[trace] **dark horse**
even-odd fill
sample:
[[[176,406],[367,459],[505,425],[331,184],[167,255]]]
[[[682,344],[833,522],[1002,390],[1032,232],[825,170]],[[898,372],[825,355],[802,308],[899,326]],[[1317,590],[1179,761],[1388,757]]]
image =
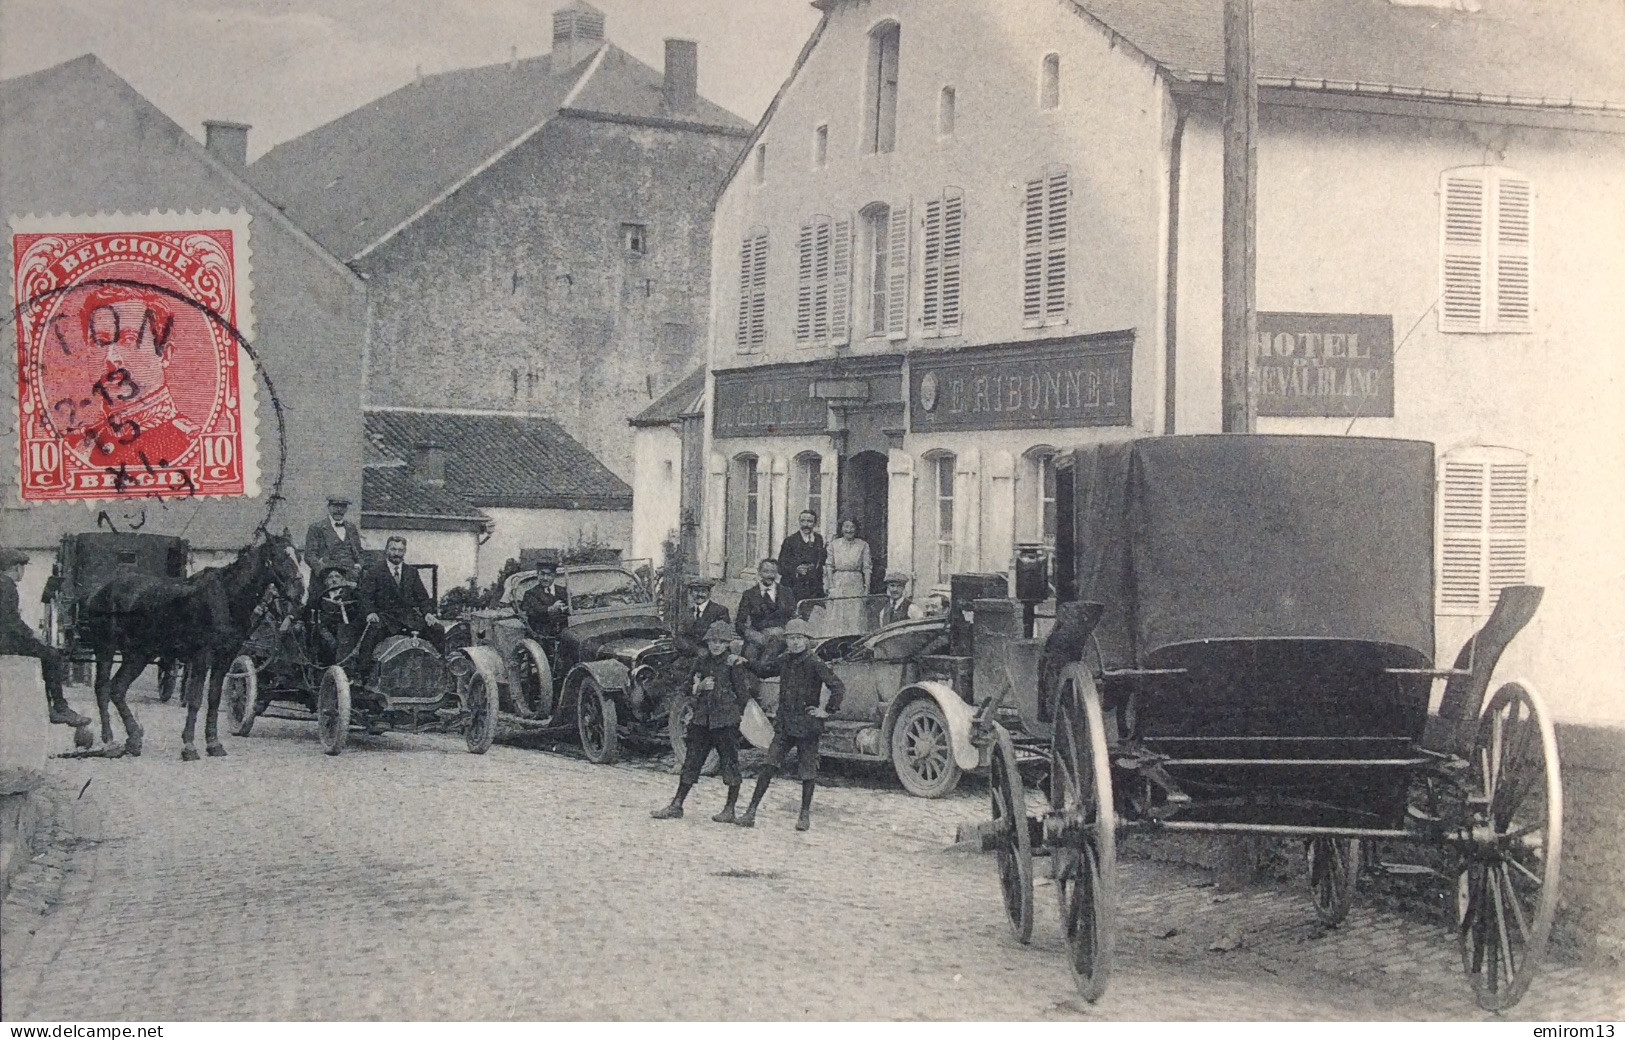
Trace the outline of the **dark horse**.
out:
[[[208,683],[208,710],[205,733],[208,755],[218,757],[227,754],[218,737],[217,721],[224,673],[248,634],[253,612],[271,584],[295,604],[302,604],[307,591],[304,570],[287,530],[281,535],[257,534],[254,543],[240,551],[233,562],[179,579],[130,572],[117,575],[95,591],[85,603],[87,641],[96,652],[96,692],[104,745],[113,743],[108,704],[116,706],[126,731],[125,750],[139,756],[144,732],[125,699],[131,683],[156,659],[185,662],[188,666],[185,699],[188,711],[184,730],[182,758],[187,762],[199,759],[193,741],[204,681]],[[111,672],[114,655],[121,657],[118,671]]]

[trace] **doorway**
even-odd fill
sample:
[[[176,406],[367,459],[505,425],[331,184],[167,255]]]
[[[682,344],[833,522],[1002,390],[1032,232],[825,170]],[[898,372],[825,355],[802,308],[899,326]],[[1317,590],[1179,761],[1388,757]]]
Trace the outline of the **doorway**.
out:
[[[889,494],[887,455],[874,451],[864,451],[842,459],[840,471],[838,521],[850,517],[858,522],[860,534],[869,544],[872,562],[870,594],[883,594],[883,581],[887,565],[887,537]],[[831,533],[839,534],[837,526]]]

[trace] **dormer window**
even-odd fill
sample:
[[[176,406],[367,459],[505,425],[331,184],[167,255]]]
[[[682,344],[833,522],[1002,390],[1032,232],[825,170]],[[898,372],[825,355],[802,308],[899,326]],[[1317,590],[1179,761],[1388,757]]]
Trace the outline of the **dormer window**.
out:
[[[889,153],[894,151],[896,142],[900,39],[900,26],[894,22],[887,22],[871,31],[867,77],[865,146],[869,153]]]

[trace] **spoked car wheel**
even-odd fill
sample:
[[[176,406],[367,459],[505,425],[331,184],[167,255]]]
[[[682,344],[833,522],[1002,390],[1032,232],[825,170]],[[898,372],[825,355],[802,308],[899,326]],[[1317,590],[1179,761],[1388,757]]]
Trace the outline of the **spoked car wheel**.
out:
[[[587,759],[596,764],[612,764],[618,759],[618,714],[616,705],[591,676],[582,679],[577,708],[578,734]]]
[[[540,644],[533,640],[525,639],[513,650],[512,672],[514,680],[510,687],[513,712],[525,718],[545,718],[551,713],[553,690],[552,671],[545,653]]]
[[[921,697],[906,705],[896,720],[892,735],[892,760],[895,772],[906,790],[917,797],[940,798],[952,792],[959,784],[963,772],[953,758],[948,723],[940,707],[928,697]]]
[[[485,666],[476,663],[474,672],[466,678],[465,705],[469,714],[465,737],[467,749],[473,754],[481,755],[489,750],[497,730],[498,712],[497,694],[498,686],[495,678]]]
[[[227,706],[229,727],[233,734],[240,737],[246,737],[250,735],[258,711],[257,698],[257,670],[253,658],[248,655],[240,655],[232,661],[223,680],[223,691]]]
[[[339,755],[347,742],[351,713],[351,690],[347,675],[341,666],[335,665],[324,670],[318,692],[317,705],[319,736],[324,752],[329,755]]]
[[[1033,926],[1033,874],[1031,841],[1025,799],[1025,788],[1017,766],[1014,746],[1009,734],[1003,727],[995,724],[996,741],[989,784],[994,822],[998,827],[995,855],[1006,913],[1015,937],[1022,945],[1030,942]]]
[[[1344,920],[1350,908],[1356,887],[1361,857],[1361,845],[1358,839],[1317,836],[1306,842],[1306,859],[1316,915],[1321,923],[1328,926],[1336,926]]]
[[[1051,827],[1058,828],[1054,858],[1055,877],[1072,970],[1079,994],[1092,1003],[1102,995],[1108,982],[1114,945],[1116,890],[1115,811],[1100,698],[1091,674],[1079,665],[1071,665],[1061,675],[1051,761]]]
[[[1495,1012],[1510,1008],[1523,996],[1544,955],[1555,911],[1561,859],[1563,806],[1557,747],[1552,723],[1536,692],[1519,683],[1507,683],[1497,691],[1482,714],[1472,757],[1471,833],[1468,860],[1458,882],[1458,927],[1463,963],[1481,1007]]]

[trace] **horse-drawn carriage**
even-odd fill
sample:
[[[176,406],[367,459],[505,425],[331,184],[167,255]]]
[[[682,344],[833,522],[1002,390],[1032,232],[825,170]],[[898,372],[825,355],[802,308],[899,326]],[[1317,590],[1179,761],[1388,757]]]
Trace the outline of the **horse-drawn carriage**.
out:
[[[360,609],[348,587],[314,595],[308,608],[290,608],[281,616],[268,611],[228,670],[223,683],[229,723],[235,735],[248,737],[258,716],[318,721],[321,745],[329,756],[342,753],[352,729],[370,733],[394,729],[416,732],[461,732],[471,753],[482,754],[489,749],[497,729],[497,678],[461,648],[443,654],[416,632],[379,639],[369,658],[364,653],[366,628],[360,621]]]
[[[1031,937],[1034,857],[1048,857],[1078,988],[1091,1001],[1103,992],[1111,969],[1117,892],[1116,839],[1125,830],[1289,836],[1306,842],[1315,910],[1328,923],[1345,914],[1358,870],[1360,841],[1424,844],[1443,854],[1443,879],[1454,886],[1463,966],[1482,1006],[1499,1011],[1520,1000],[1544,954],[1555,907],[1562,839],[1561,785],[1552,723],[1534,689],[1514,681],[1500,686],[1480,710],[1500,653],[1534,613],[1541,590],[1526,585],[1503,588],[1495,611],[1448,669],[1434,666],[1434,454],[1426,443],[1357,438],[1179,436],[1092,447],[1062,458],[1058,471],[1057,626],[1044,643],[1025,637],[1010,601],[978,601],[974,616],[976,742],[991,749],[991,821],[961,829],[962,843],[994,853],[1008,921],[1020,942]],[[1022,766],[1046,771],[1047,807],[1030,814]],[[1432,683],[1444,679],[1443,700],[1430,715]]]
[[[188,541],[177,537],[136,532],[90,532],[64,535],[58,547],[57,560],[46,591],[45,641],[63,653],[80,685],[89,684],[88,671],[95,661],[95,651],[86,638],[88,619],[85,608],[90,596],[116,574],[131,573],[178,579],[186,577],[190,551]],[[167,702],[174,693],[180,669],[180,662],[164,661],[160,663],[160,699]]]

